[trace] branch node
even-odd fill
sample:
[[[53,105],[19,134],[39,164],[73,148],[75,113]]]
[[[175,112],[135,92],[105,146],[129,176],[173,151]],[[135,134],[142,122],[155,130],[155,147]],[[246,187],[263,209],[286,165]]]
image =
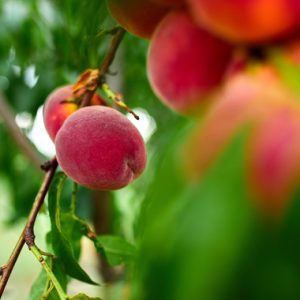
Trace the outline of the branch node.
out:
[[[52,165],[52,160],[49,160],[45,162],[39,167],[45,172],[47,172],[51,169]]]
[[[7,267],[6,265],[2,266],[0,268],[0,277],[2,277],[3,276],[5,271]]]
[[[92,240],[95,240],[97,237],[96,233],[91,230],[90,229],[87,233],[87,237]]]
[[[24,231],[24,238],[25,242],[29,248],[30,249],[31,247],[35,245],[35,236],[32,228],[28,226],[26,226],[26,229]]]

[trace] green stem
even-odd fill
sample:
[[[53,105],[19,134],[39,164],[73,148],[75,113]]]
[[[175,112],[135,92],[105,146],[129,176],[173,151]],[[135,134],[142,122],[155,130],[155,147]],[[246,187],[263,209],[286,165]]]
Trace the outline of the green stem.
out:
[[[59,208],[55,214],[55,222],[60,230],[61,230],[60,226],[61,222],[60,217],[61,219],[60,209],[61,205],[60,204],[62,190],[66,181],[67,177],[64,175],[60,180],[59,184],[58,184],[56,200],[56,206]]]
[[[112,91],[107,83],[103,83],[101,87],[102,89],[109,99],[114,100],[116,98],[116,94]]]
[[[72,195],[70,208],[72,215],[75,215],[76,209],[77,196],[78,188],[78,184],[75,182],[73,182]]]
[[[139,116],[138,115],[134,113],[134,111],[127,106],[122,100],[122,96],[118,93],[116,93],[112,91],[107,83],[102,83],[101,88],[108,98],[112,100],[116,105],[124,109],[128,112],[133,115],[135,119],[139,120]]]
[[[30,249],[34,255],[38,260],[41,264],[43,268],[47,274],[48,278],[50,279],[58,294],[61,300],[65,300],[69,298],[68,297],[61,286],[51,269],[46,262],[38,249],[35,245],[34,245],[30,247]]]

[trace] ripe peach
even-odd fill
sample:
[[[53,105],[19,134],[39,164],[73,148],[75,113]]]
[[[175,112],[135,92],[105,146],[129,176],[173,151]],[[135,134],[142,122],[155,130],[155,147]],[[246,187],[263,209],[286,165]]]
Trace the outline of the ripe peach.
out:
[[[278,216],[282,212],[296,186],[296,181],[300,176],[300,106],[297,98],[282,82],[273,68],[265,66],[259,69],[233,76],[228,82],[207,114],[188,137],[184,147],[183,155],[185,175],[191,180],[196,180],[202,177],[208,169],[217,159],[239,131],[247,129],[249,134],[246,139],[246,176],[250,194],[259,208],[264,212],[272,216]]]
[[[167,13],[168,9],[167,7],[160,5],[149,0],[107,0],[107,4],[110,12],[113,18],[122,26],[129,32],[139,37],[150,39],[157,25],[164,15]]]
[[[246,43],[259,43],[268,41],[272,39],[278,38],[291,33],[299,29],[300,8],[300,4],[299,0],[233,0],[187,0],[191,8],[191,12],[200,26],[204,25],[213,32],[231,41]]]
[[[109,107],[99,106],[88,106],[80,109],[71,115],[65,122],[58,133],[55,142],[57,158],[60,165],[64,172],[72,179],[76,182],[91,189],[104,190],[112,190],[119,189],[127,185],[139,176],[145,168],[146,160],[146,152],[143,140],[139,132],[129,120],[119,112]]]
[[[54,141],[57,133],[68,116],[70,115],[78,109],[78,105],[74,102],[63,102],[69,100],[73,97],[72,90],[72,85],[67,85],[58,88],[53,91],[46,99],[43,111],[43,115],[45,127],[51,139]],[[95,93],[92,99],[92,105],[103,105],[106,103]]]
[[[186,174],[189,179],[196,179],[202,176],[208,168],[222,152],[237,131],[247,123],[256,115],[259,110],[259,96],[263,91],[266,85],[271,85],[274,76],[264,69],[263,74],[255,75],[242,73],[232,76],[217,96],[217,100],[209,109],[203,120],[193,129],[188,138],[185,146],[183,155]]]
[[[189,113],[199,106],[203,107],[206,102],[205,98],[213,89],[219,85],[225,73],[226,68],[232,56],[232,46],[215,37],[205,30],[197,26],[186,11],[176,10],[168,14],[159,25],[154,34],[149,48],[147,64],[148,76],[153,89],[159,98],[168,106],[178,112],[183,113]]]

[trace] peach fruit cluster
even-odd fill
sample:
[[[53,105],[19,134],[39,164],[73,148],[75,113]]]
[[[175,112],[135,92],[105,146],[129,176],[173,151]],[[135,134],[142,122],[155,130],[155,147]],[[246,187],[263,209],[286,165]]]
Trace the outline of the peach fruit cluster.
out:
[[[143,0],[106,0],[113,19],[135,36],[150,39],[147,60],[147,70],[149,81],[157,97],[172,110],[187,116],[200,117],[197,125],[188,138],[184,148],[184,164],[185,172],[190,179],[199,179],[218,157],[235,134],[246,128],[248,133],[245,154],[246,176],[250,194],[264,211],[276,216],[283,211],[296,189],[300,176],[300,87],[297,92],[284,78],[282,70],[273,58],[274,49],[279,52],[281,58],[300,73],[300,0]]]
[[[236,49],[242,47],[255,47],[290,37],[300,31],[300,2],[296,0],[191,0],[107,0],[108,7],[114,19],[129,32],[142,38],[147,38],[151,40],[148,53],[147,68],[150,83],[159,99],[172,109],[180,113],[189,114],[207,107],[216,91],[226,78],[234,60]]]

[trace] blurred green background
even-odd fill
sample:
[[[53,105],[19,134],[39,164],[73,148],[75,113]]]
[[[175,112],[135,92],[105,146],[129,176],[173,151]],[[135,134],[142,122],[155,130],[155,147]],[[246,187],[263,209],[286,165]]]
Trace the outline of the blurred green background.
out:
[[[123,93],[127,104],[139,114],[142,119],[137,124],[147,142],[149,160],[147,170],[140,179],[128,187],[111,194],[95,193],[80,189],[77,213],[89,221],[99,232],[123,235],[129,241],[137,245],[138,251],[135,265],[124,274],[123,270],[113,270],[119,276],[108,279],[114,291],[108,294],[104,291],[108,286],[97,288],[75,282],[70,285],[72,289],[108,299],[161,300],[267,300],[300,299],[300,200],[297,194],[290,202],[288,212],[280,223],[275,224],[257,212],[247,192],[243,160],[245,132],[240,132],[199,183],[187,184],[180,168],[180,150],[186,134],[196,121],[175,115],[160,103],[153,94],[147,81],[145,64],[148,42],[127,34],[123,42],[108,79],[113,89]],[[87,68],[97,68],[109,45],[110,35],[101,34],[103,29],[111,29],[117,24],[109,17],[104,0],[77,1],[65,0],[9,0],[0,2],[0,223],[0,265],[5,264],[22,228],[42,179],[42,173],[35,165],[54,155],[54,148],[42,128],[41,115],[43,102],[49,93],[58,86],[72,82]],[[26,299],[32,285],[41,268],[28,251],[24,249],[3,298],[5,300]],[[83,241],[82,264],[89,274],[103,282],[109,272],[103,274],[95,251],[89,242]],[[45,247],[45,236],[49,228],[49,218],[45,206],[36,226],[37,243],[41,248]],[[32,157],[8,127],[7,119],[14,120],[23,133],[30,139],[34,153]]]

